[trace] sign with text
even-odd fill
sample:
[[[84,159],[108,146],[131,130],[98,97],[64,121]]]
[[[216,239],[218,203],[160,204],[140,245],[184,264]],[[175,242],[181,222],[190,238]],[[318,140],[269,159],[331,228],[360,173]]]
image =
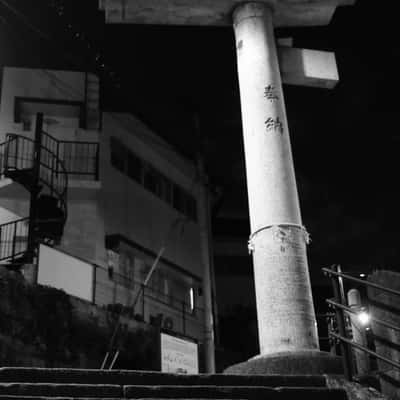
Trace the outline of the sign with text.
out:
[[[163,372],[189,374],[196,374],[199,372],[198,363],[198,347],[196,343],[188,340],[183,339],[163,333],[161,333],[161,371]]]

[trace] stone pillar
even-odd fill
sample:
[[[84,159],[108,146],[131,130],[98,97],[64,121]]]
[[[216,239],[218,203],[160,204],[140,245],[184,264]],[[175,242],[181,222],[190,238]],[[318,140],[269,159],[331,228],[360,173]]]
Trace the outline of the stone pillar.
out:
[[[234,10],[233,19],[236,42],[245,154],[251,231],[249,247],[253,254],[260,349],[261,356],[281,352],[291,352],[319,349],[315,316],[306,253],[308,235],[302,224],[293,163],[279,67],[273,29],[273,11],[264,3],[243,3]]]

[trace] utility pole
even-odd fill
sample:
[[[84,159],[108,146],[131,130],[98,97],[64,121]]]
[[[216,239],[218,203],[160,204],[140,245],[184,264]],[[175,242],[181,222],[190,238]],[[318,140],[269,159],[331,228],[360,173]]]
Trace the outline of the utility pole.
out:
[[[205,171],[202,147],[200,133],[199,119],[197,114],[195,114],[195,128],[198,139],[197,166],[199,181],[199,194],[197,204],[198,221],[200,233],[201,257],[203,268],[203,287],[204,321],[204,343],[205,373],[215,373],[215,349],[214,326],[213,303],[213,293],[212,258],[210,242],[211,229],[210,224],[210,203],[208,183],[208,179]]]

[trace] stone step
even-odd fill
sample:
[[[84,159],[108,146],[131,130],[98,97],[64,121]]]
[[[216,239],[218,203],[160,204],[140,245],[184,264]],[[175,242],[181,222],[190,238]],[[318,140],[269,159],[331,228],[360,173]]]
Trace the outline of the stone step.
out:
[[[128,385],[124,386],[99,384],[95,385],[83,384],[26,383],[1,383],[0,388],[0,396],[39,397],[49,397],[53,398],[66,397],[80,398],[84,397],[91,398],[102,398],[106,399],[117,398],[141,399],[139,398],[154,399],[226,399],[269,400],[292,400],[296,399],[319,400],[347,400],[346,393],[340,389],[335,389],[308,387],[281,387],[251,386],[182,386],[164,385],[160,386]]]
[[[120,398],[99,398],[79,397],[54,397],[32,396],[22,396],[4,395],[0,395],[0,400],[123,400]],[[186,398],[176,399],[179,400],[213,400],[211,399],[204,399],[200,398],[198,399],[190,398],[192,399]],[[157,398],[150,399],[145,400],[169,400],[171,399]],[[233,400],[231,399],[217,399],[220,400]],[[247,400],[245,399],[234,399],[237,400]]]
[[[326,380],[324,376],[320,375],[245,375],[205,374],[193,375],[169,374],[158,372],[151,372],[124,370],[99,370],[65,369],[25,368],[6,367],[0,369],[0,382],[70,383],[91,384],[138,385],[188,385],[249,386],[286,387],[322,387],[326,386]]]
[[[7,395],[0,395],[0,400],[122,400],[122,398],[118,398],[92,397],[57,397],[35,396],[29,396]]]
[[[123,386],[117,385],[95,384],[81,384],[71,383],[67,384],[51,383],[0,383],[0,395],[29,396],[60,397],[83,397],[120,398],[124,396]]]
[[[130,399],[137,399],[141,398],[152,399],[184,399],[202,398],[205,399],[233,399],[262,400],[295,400],[299,399],[316,400],[347,400],[346,392],[341,389],[315,388],[313,387],[282,387],[248,386],[191,386],[187,387],[181,386],[168,386],[124,386],[124,397]]]

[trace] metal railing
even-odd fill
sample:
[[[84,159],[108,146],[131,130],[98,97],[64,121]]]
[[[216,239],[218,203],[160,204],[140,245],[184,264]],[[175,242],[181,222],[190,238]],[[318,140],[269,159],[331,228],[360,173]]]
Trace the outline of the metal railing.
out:
[[[46,132],[42,132],[42,146],[50,151],[63,161],[65,169],[68,175],[72,175],[76,178],[98,180],[99,178],[99,142],[76,141],[59,140]]]
[[[9,260],[13,261],[17,257],[24,254],[28,249],[28,228],[29,218],[24,218],[0,225],[0,260]]]
[[[44,192],[48,192],[51,196],[56,196],[59,202],[58,206],[62,210],[65,221],[67,217],[67,206],[66,201],[68,182],[68,176],[63,161],[51,149],[41,146],[40,152],[39,173],[39,182],[43,187]],[[5,144],[3,167],[4,172],[12,170],[17,171],[27,171],[34,168],[35,156],[35,141],[26,137],[14,134],[8,134]]]
[[[35,239],[34,237],[38,223],[58,223],[64,225],[67,218],[67,199],[68,177],[63,163],[51,149],[40,145],[39,142],[26,137],[14,134],[8,134],[4,143],[0,144],[0,174],[4,177],[10,177],[27,188],[31,193],[31,216],[0,225],[0,261],[14,261],[16,257],[32,251]],[[57,217],[42,218],[32,217],[32,192],[37,200],[39,195],[49,195],[55,199],[60,213]],[[46,239],[53,240],[49,235]]]
[[[191,306],[188,301],[170,294],[167,294],[155,288],[150,284],[146,285],[141,282],[130,277],[119,273],[113,272],[111,280],[121,287],[131,291],[135,293],[139,291],[141,302],[143,302],[145,297],[156,302],[179,312],[185,311],[186,314],[194,315],[196,312],[196,308]]]
[[[150,285],[146,285],[128,276],[114,272],[109,276],[110,282],[114,283],[114,287],[103,281],[95,280],[95,298],[93,299],[94,303],[98,297],[112,299],[113,295],[117,299],[115,302],[118,306],[123,308],[122,312],[146,322],[150,322],[150,317],[155,308],[166,310],[180,323],[175,327],[177,333],[183,334],[187,334],[185,323],[188,319],[200,319],[203,311],[204,310],[195,303],[192,305],[185,299],[159,291]],[[97,265],[97,269],[102,268]]]
[[[196,340],[203,335],[204,327],[203,319],[204,315],[204,309],[195,303],[193,309],[189,303],[183,299],[160,292],[149,285],[144,284],[135,280],[130,277],[113,272],[109,277],[114,283],[115,287],[110,286],[109,283],[104,281],[100,282],[95,278],[95,289],[93,302],[97,303],[97,300],[100,296],[104,302],[104,297],[111,299],[115,297],[117,301],[108,303],[107,307],[110,311],[114,311],[117,316],[117,322],[112,336],[110,340],[110,347],[104,359],[100,369],[112,369],[118,357],[119,351],[117,346],[114,346],[117,341],[117,337],[120,333],[121,317],[133,318],[141,322],[148,323],[174,334],[182,335]],[[103,269],[97,265],[96,268]],[[99,273],[95,272],[96,277]]]
[[[350,381],[355,377],[353,360],[354,354],[353,350],[356,349],[398,370],[400,370],[400,363],[394,360],[380,354],[369,346],[358,343],[352,340],[349,320],[351,316],[358,315],[358,310],[348,306],[344,290],[344,285],[343,281],[347,281],[362,287],[375,289],[381,292],[400,297],[400,292],[373,282],[366,281],[341,272],[340,266],[335,265],[328,268],[321,269],[331,280],[334,295],[334,299],[327,299],[327,303],[335,310],[336,324],[336,331],[330,330],[329,335],[339,344],[342,357],[345,377]],[[400,332],[400,327],[390,322],[369,314],[370,321],[377,325],[386,327],[396,332]]]

